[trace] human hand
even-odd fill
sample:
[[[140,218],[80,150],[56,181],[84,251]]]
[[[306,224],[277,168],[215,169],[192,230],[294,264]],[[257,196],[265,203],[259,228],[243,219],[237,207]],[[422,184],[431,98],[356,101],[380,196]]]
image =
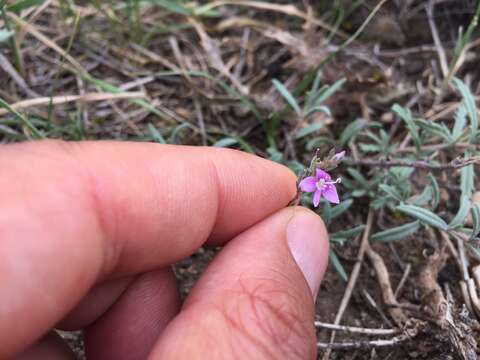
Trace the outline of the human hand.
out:
[[[328,242],[326,232],[320,217],[303,208],[284,208],[296,193],[295,176],[284,167],[256,157],[230,150],[133,143],[99,142],[70,143],[46,141],[2,146],[0,153],[0,190],[0,359],[20,358],[63,359],[69,356],[58,340],[46,334],[53,328],[84,329],[88,359],[231,359],[313,359],[317,350],[313,325],[314,301],[328,258]],[[209,266],[181,307],[171,265],[195,252],[201,245],[226,245]]]

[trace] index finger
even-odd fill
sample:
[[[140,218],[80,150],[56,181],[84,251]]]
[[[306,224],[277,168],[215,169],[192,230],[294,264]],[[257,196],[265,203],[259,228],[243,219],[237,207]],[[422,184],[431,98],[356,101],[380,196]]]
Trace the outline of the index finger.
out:
[[[109,142],[73,143],[42,142],[3,146],[0,153],[0,189],[4,190],[0,207],[0,319],[0,343],[9,345],[0,348],[0,358],[7,357],[16,349],[32,341],[69,311],[99,278],[138,273],[165,266],[189,255],[206,242],[218,244],[226,241],[287,204],[295,192],[295,176],[284,167],[262,159],[232,150]]]

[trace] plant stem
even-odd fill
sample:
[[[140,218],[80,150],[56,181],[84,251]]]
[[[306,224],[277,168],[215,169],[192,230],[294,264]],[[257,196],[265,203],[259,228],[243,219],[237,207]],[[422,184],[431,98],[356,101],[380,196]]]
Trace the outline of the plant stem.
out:
[[[12,51],[14,57],[16,69],[22,77],[25,77],[25,71],[23,59],[22,59],[19,46],[15,34],[9,39],[9,40]],[[5,28],[9,31],[12,29],[7,15],[5,7],[6,3],[6,0],[2,0],[0,3],[0,12],[5,25]]]

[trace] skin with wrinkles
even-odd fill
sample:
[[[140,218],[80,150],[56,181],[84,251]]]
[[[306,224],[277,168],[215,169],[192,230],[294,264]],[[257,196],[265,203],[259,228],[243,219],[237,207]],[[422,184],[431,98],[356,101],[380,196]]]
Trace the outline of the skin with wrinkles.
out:
[[[323,225],[317,216],[300,207],[283,209],[295,194],[295,176],[284,167],[250,155],[230,150],[109,142],[68,143],[46,141],[2,146],[0,186],[5,189],[0,206],[0,333],[0,358],[10,358],[23,350],[25,360],[29,358],[28,348],[36,342],[36,349],[56,347],[55,343],[41,337],[55,326],[71,329],[85,328],[87,353],[91,359],[194,358],[235,358],[247,353],[254,358],[273,358],[282,350],[291,353],[293,358],[314,358],[313,301],[309,287],[288,249],[285,238],[286,228],[293,215],[300,213],[311,218],[323,235],[319,244],[326,250],[327,238]],[[203,244],[212,245],[227,244],[209,267],[181,308],[175,282],[170,266],[193,253]],[[326,257],[318,264],[322,272],[327,262]],[[67,358],[60,350],[58,358]]]

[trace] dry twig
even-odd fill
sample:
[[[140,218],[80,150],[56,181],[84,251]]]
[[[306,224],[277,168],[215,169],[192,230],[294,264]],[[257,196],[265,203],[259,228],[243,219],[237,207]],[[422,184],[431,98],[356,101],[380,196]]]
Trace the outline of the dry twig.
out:
[[[386,335],[394,335],[399,333],[402,331],[399,329],[376,329],[357,327],[331,324],[318,321],[315,321],[315,326],[320,328],[337,331],[342,331],[350,333],[355,333],[359,334],[379,336]]]
[[[39,106],[59,105],[77,101],[84,102],[92,102],[109,100],[130,99],[146,98],[145,94],[140,92],[127,92],[125,93],[120,93],[116,94],[110,93],[89,93],[82,95],[65,95],[50,97],[45,97],[23,100],[11,105],[12,109],[19,110]],[[8,114],[9,110],[0,108],[0,116],[3,115]]]
[[[359,165],[361,166],[380,167],[386,168],[391,167],[410,167],[432,171],[449,170],[453,170],[457,169],[473,164],[480,163],[480,157],[473,157],[467,160],[459,159],[455,159],[449,163],[443,164],[432,164],[425,161],[418,161],[396,160],[370,160],[366,159],[358,160],[344,160],[344,164],[352,166]]]
[[[363,340],[355,341],[351,341],[332,343],[327,343],[317,342],[317,348],[320,349],[332,350],[333,349],[357,349],[374,348],[387,347],[398,346],[403,342],[412,338],[407,334],[403,334],[396,337],[389,339],[385,339],[365,341]]]
[[[360,272],[364,257],[365,252],[368,246],[368,239],[369,239],[373,222],[374,214],[371,208],[367,217],[366,227],[363,233],[361,241],[360,248],[358,252],[357,259],[352,271],[343,297],[338,310],[333,324],[338,326],[348,305],[357,281]],[[325,360],[329,358],[332,349],[327,347],[327,349],[322,358]],[[330,339],[330,343],[333,343],[335,339],[335,330],[331,335]]]
[[[408,321],[408,317],[404,313],[401,308],[394,306],[398,304],[393,291],[389,277],[388,270],[381,256],[372,249],[367,242],[366,253],[374,268],[376,273],[379,284],[381,288],[384,303],[388,306],[388,310],[390,315],[398,326],[402,326]]]

